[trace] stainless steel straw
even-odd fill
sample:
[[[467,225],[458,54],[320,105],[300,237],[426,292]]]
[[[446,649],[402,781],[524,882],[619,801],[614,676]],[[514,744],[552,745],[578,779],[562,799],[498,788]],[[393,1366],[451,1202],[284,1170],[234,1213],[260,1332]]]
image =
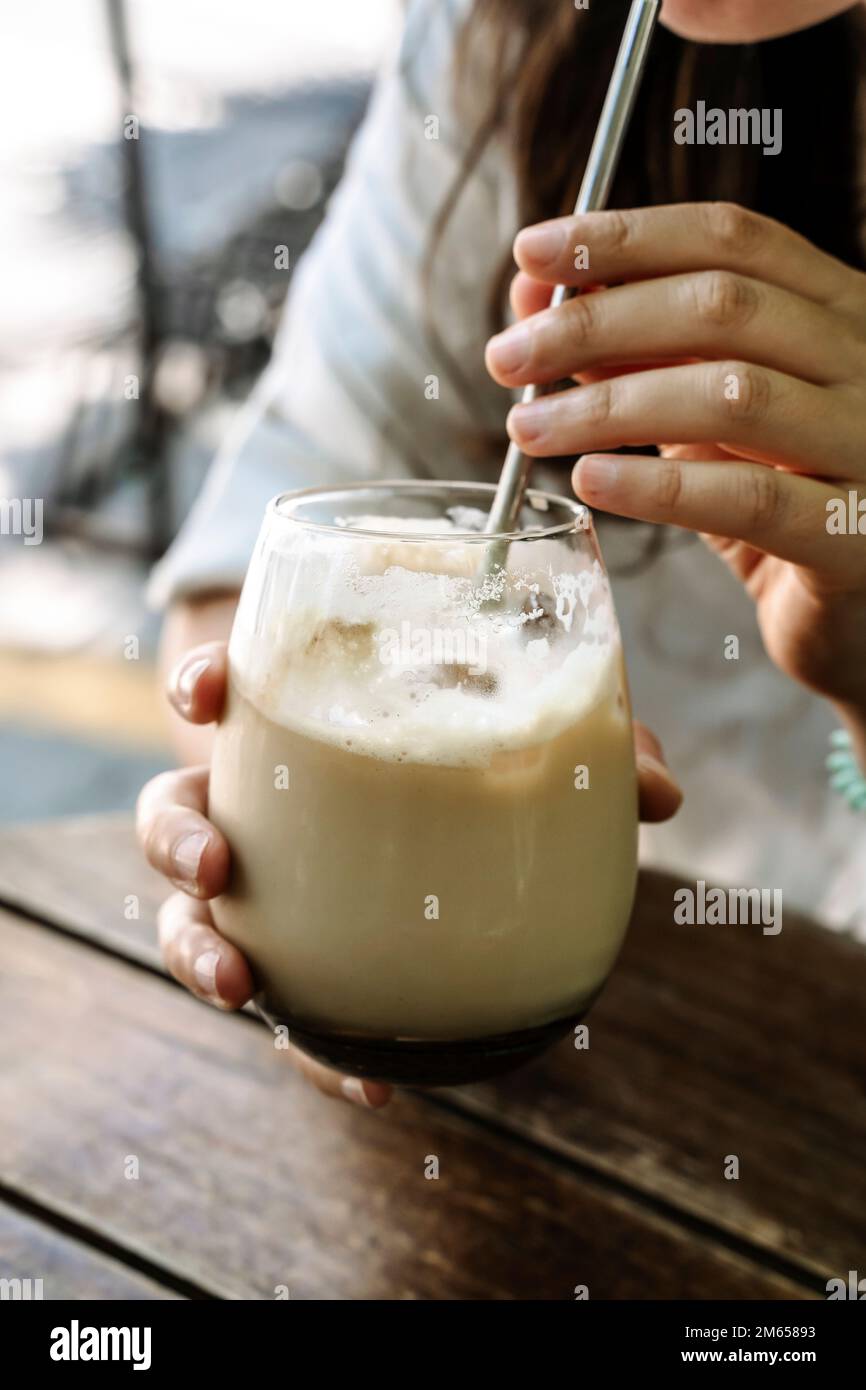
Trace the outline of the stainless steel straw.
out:
[[[620,49],[575,208],[575,215],[604,209],[609,197],[645,68],[662,0],[633,0]],[[533,460],[525,455],[513,441],[508,449],[485,530],[489,533],[510,533],[516,528]],[[505,565],[508,543],[499,541],[487,547],[483,569],[485,574],[491,574]],[[573,288],[558,284],[552,293],[551,306],[558,307],[575,293]],[[550,389],[531,385],[524,389],[522,403],[529,403]]]

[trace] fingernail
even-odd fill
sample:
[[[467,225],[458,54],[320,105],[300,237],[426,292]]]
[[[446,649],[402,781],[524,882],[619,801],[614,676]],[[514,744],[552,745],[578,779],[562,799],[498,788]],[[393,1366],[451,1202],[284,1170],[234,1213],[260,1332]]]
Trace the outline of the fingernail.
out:
[[[508,433],[519,442],[528,442],[536,440],[544,434],[549,426],[550,412],[548,404],[542,401],[532,403],[515,405],[509,413],[507,420]]]
[[[565,247],[567,236],[567,227],[561,222],[549,222],[525,229],[517,237],[517,248],[530,259],[539,265],[545,265],[558,259]]]
[[[528,363],[531,350],[532,332],[526,324],[517,324],[489,340],[487,352],[490,360],[497,370],[511,374],[521,369]]]
[[[189,662],[181,667],[174,680],[171,692],[172,700],[179,712],[186,713],[191,709],[195,687],[198,681],[210,664],[210,657],[201,657]]]
[[[640,753],[636,760],[639,771],[650,773],[663,780],[677,793],[682,796],[681,788],[666,765],[652,754],[646,753]]]
[[[209,835],[203,831],[196,831],[183,836],[174,847],[172,858],[180,879],[188,883],[196,883],[202,856],[209,842]]]
[[[355,1104],[367,1109],[373,1108],[365,1090],[363,1081],[359,1078],[353,1077],[344,1077],[340,1084],[340,1091],[346,1099]]]
[[[201,953],[195,961],[193,969],[194,977],[197,984],[206,997],[216,1002],[223,1002],[217,986],[216,979],[217,970],[220,960],[220,952],[214,948]]]
[[[587,455],[581,458],[575,470],[575,486],[579,488],[581,497],[591,494],[595,496],[613,491],[618,481],[620,465],[617,457]]]

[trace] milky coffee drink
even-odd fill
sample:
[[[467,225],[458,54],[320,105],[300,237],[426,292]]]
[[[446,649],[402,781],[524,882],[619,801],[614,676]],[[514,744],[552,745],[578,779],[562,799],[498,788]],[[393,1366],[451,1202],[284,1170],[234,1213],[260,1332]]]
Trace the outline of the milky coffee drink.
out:
[[[229,892],[214,903],[215,923],[248,957],[258,983],[260,1007],[272,1024],[287,1024],[291,1041],[339,1070],[383,1080],[440,1084],[476,1079],[518,1065],[577,1024],[613,967],[630,915],[636,872],[637,788],[629,707],[619,638],[608,586],[585,508],[532,493],[522,519],[526,534],[509,545],[505,569],[484,578],[486,489],[408,484],[294,494],[271,503],[246,582],[230,644],[230,692],[215,744],[209,813],[231,844],[233,871]]]

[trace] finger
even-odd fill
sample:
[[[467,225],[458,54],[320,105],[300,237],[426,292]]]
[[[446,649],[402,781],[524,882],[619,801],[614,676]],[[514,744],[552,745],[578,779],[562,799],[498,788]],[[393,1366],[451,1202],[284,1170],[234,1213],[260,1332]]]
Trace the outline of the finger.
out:
[[[519,271],[512,281],[510,289],[510,304],[517,318],[521,319],[548,308],[550,304],[551,287]],[[606,289],[604,285],[591,285],[584,290],[583,294],[594,294]]]
[[[607,283],[710,269],[740,271],[824,305],[856,310],[850,299],[854,293],[862,313],[862,290],[855,272],[777,221],[729,203],[693,203],[627,210],[606,211],[556,219],[522,231],[515,240],[514,255],[520,269],[547,283],[581,286],[593,282]]]
[[[512,283],[511,300],[515,314],[521,318],[526,317],[548,307],[550,291],[548,287],[542,285],[519,272]],[[633,371],[641,371],[653,366],[672,366],[671,360],[657,361],[646,357],[640,361],[630,362],[624,359],[608,367],[590,367],[566,374],[581,382],[590,382]],[[592,293],[603,291],[607,287],[599,286],[593,288]]]
[[[784,464],[811,474],[855,478],[864,472],[862,440],[866,423],[860,406],[849,392],[816,387],[751,363],[731,362],[697,364],[642,372],[560,392],[512,407],[507,420],[508,433],[529,456],[553,456],[675,440],[691,443],[717,443],[765,462]]]
[[[520,271],[512,280],[509,297],[512,310],[518,319],[523,319],[549,307],[551,294],[551,287]]]
[[[639,781],[639,807],[641,820],[647,822],[659,822],[671,818],[682,804],[683,792],[666,765],[661,745],[655,734],[635,720],[634,729],[636,758]]]
[[[172,975],[199,998],[227,1010],[240,1008],[252,997],[254,986],[249,966],[240,951],[215,930],[206,904],[192,900],[182,893],[175,893],[159,909],[157,921],[159,940],[165,965]]]
[[[216,640],[188,651],[168,677],[167,695],[174,709],[187,721],[196,724],[208,724],[218,719],[222,713],[227,685],[227,643]]]
[[[697,532],[739,540],[776,557],[832,575],[850,573],[853,559],[857,560],[866,576],[866,558],[861,537],[830,534],[827,529],[827,503],[839,489],[798,475],[739,460],[711,461],[588,455],[579,460],[572,475],[575,491],[587,504],[617,514],[650,522],[672,524]]]
[[[333,1098],[345,1100],[366,1109],[378,1109],[387,1104],[391,1097],[393,1088],[385,1083],[344,1075],[326,1066],[295,1047],[290,1047],[289,1058],[295,1069],[325,1095]]]
[[[224,891],[228,883],[230,860],[228,845],[221,833],[205,817],[209,768],[200,767],[163,773],[146,784],[137,801],[136,826],[138,838],[151,865],[184,892],[201,899],[209,899]]]
[[[717,359],[738,356],[750,362],[821,385],[849,382],[866,368],[866,346],[832,312],[793,293],[729,271],[706,271],[625,285],[570,300],[556,308],[537,311],[490,340],[486,354],[487,368],[500,384],[513,387],[554,382],[590,366],[653,359]]]

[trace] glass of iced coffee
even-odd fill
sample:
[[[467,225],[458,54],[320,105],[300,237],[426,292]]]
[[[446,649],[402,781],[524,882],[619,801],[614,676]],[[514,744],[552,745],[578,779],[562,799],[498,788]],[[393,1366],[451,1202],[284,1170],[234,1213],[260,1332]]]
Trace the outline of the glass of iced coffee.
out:
[[[229,647],[229,695],[213,753],[209,815],[226,836],[234,858],[230,890],[213,904],[217,927],[246,954],[258,983],[258,1006],[296,1045],[343,1072],[397,1083],[452,1084],[479,1079],[517,1066],[578,1025],[610,973],[628,925],[636,880],[637,784],[627,684],[611,593],[588,511],[578,503],[539,492],[528,492],[517,532],[492,544],[483,530],[494,489],[475,485],[411,482],[310,490],[281,496],[269,505],[245,583]]]

